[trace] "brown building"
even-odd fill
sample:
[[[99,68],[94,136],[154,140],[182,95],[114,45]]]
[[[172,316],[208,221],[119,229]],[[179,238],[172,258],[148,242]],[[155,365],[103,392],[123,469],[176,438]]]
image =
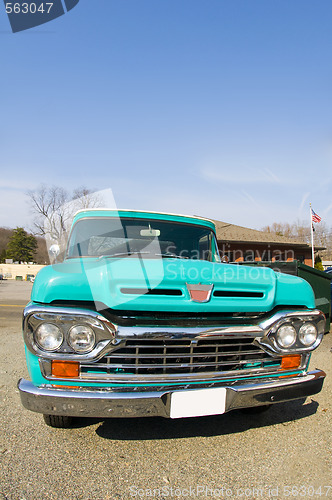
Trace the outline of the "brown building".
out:
[[[215,220],[217,235],[218,245],[221,257],[225,261],[231,262],[248,261],[287,261],[298,260],[312,267],[311,246],[302,241],[288,238],[271,233],[243,227]],[[315,250],[320,250],[320,247]]]

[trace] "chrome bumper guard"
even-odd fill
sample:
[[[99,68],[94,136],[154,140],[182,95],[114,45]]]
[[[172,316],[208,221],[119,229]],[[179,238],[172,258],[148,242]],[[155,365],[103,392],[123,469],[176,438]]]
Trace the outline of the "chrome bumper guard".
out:
[[[123,392],[89,388],[79,390],[67,388],[63,389],[43,387],[37,388],[29,381],[20,378],[18,386],[22,403],[28,410],[45,414],[79,417],[107,418],[144,417],[156,416],[170,418],[170,410],[171,394],[180,391],[169,389],[164,391],[138,392]],[[320,392],[326,374],[320,370],[315,370],[304,375],[291,378],[257,380],[239,385],[213,384],[213,387],[226,387],[226,397],[225,412],[232,410],[269,404],[304,398]],[[191,389],[200,389],[197,385]]]

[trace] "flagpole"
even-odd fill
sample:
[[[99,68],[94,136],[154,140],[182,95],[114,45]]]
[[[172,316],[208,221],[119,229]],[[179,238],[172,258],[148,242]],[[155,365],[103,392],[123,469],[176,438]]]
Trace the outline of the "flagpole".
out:
[[[315,264],[314,259],[314,239],[313,228],[312,213],[311,202],[310,205],[310,220],[311,234],[311,238],[312,256],[312,266],[314,269]]]

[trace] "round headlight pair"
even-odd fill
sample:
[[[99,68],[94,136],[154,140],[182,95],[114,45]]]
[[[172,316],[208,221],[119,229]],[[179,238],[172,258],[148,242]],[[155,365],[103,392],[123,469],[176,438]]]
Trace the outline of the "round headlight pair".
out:
[[[92,328],[87,325],[74,325],[68,332],[67,340],[69,345],[75,352],[84,353],[91,351],[95,344],[95,334]],[[43,350],[50,351],[56,351],[62,344],[64,340],[64,336],[62,331],[57,325],[50,323],[42,323],[37,329],[35,333],[35,339],[37,343]]]
[[[298,334],[294,326],[290,324],[285,324],[279,327],[276,333],[276,339],[279,346],[286,349],[292,347],[295,343],[298,338],[301,343],[304,347],[309,347],[313,345],[316,341],[318,336],[318,332],[315,325],[307,322],[301,325],[299,329]]]

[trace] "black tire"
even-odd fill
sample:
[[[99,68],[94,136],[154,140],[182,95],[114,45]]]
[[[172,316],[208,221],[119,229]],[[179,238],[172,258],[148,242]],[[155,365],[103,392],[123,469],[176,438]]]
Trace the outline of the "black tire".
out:
[[[72,417],[65,416],[53,415],[44,414],[43,416],[45,423],[49,426],[56,428],[70,428],[72,423]]]
[[[254,407],[250,407],[241,409],[242,412],[246,414],[253,415],[263,413],[267,411],[271,408],[272,404],[266,404],[268,405],[263,405]]]

